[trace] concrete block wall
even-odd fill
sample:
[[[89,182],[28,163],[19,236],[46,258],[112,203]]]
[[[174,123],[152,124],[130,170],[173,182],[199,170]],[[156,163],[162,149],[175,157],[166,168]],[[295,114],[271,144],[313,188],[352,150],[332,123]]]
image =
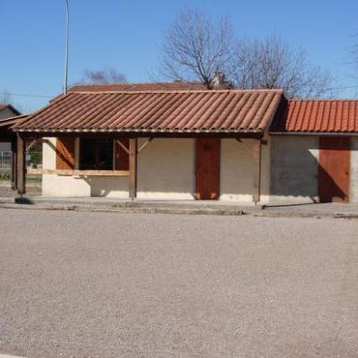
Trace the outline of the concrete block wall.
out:
[[[311,202],[318,199],[318,176],[319,136],[272,136],[271,161],[271,170],[270,201],[274,202],[281,201],[288,201]],[[354,203],[358,203],[358,137],[351,137],[350,177],[350,202]]]
[[[285,201],[312,202],[317,199],[318,193],[318,166],[319,144],[319,138],[315,136],[271,136],[271,163],[270,176],[271,180],[270,187],[270,202]]]

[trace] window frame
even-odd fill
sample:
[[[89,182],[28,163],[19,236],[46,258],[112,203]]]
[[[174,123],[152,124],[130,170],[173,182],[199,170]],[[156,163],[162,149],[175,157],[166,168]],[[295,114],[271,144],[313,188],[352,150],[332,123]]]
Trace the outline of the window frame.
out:
[[[115,168],[115,140],[111,138],[102,138],[84,137],[80,137],[79,144],[79,155],[78,166],[80,170],[94,170],[113,171]],[[85,140],[93,140],[95,145],[95,150],[94,148],[95,156],[95,163],[94,167],[90,168],[84,168],[83,164],[83,152],[84,148],[83,141]],[[111,164],[111,169],[101,169],[100,167],[101,151],[101,140],[102,140],[104,139],[108,140],[112,142],[111,145],[112,150],[111,153],[112,157]]]

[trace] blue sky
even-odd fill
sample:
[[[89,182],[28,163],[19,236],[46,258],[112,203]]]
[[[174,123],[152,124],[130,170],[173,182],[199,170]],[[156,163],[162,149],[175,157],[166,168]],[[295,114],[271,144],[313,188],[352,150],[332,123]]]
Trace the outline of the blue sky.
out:
[[[336,86],[350,86],[358,85],[358,80],[354,79],[355,68],[351,64],[351,53],[354,42],[358,40],[354,35],[358,30],[357,20],[358,10],[358,1],[354,0],[220,0],[131,0],[70,0],[71,11],[70,58],[69,83],[73,83],[81,79],[86,69],[98,69],[113,67],[126,74],[130,82],[150,81],[150,74],[158,68],[159,48],[163,41],[166,30],[177,13],[187,7],[193,7],[211,16],[229,15],[238,36],[266,36],[274,31],[294,45],[300,45],[307,49],[312,61],[328,69],[339,78]],[[48,97],[25,97],[18,94],[53,96],[61,92],[63,80],[64,44],[64,0],[0,0],[0,93],[5,89],[15,94],[12,99],[25,111],[31,111],[47,103]],[[350,97],[358,95],[355,88],[341,91],[340,96]]]

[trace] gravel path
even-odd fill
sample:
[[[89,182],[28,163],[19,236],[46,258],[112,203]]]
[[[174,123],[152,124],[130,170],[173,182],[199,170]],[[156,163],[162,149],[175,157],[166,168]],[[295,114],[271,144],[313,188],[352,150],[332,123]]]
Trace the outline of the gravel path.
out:
[[[343,220],[236,217],[117,214],[80,212],[0,210],[0,352],[31,357],[104,357],[206,358],[215,357],[271,358],[296,357],[358,357],[358,221]]]

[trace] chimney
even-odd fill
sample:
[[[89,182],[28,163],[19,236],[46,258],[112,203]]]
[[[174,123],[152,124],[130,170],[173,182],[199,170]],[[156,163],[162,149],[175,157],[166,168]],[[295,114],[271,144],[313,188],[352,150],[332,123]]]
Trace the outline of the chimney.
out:
[[[212,82],[213,88],[225,86],[227,86],[228,82],[227,84],[226,78],[224,73],[220,71],[216,71],[213,78]]]

